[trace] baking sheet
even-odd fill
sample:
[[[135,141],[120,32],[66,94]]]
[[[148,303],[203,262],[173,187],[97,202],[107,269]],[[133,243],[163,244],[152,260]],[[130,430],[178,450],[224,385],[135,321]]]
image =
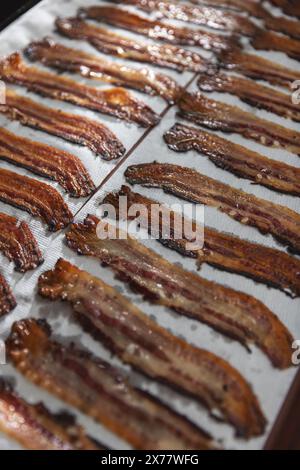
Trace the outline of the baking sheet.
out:
[[[45,263],[37,270],[21,275],[13,271],[13,265],[0,255],[1,269],[12,286],[18,302],[17,308],[0,322],[2,338],[6,336],[13,321],[24,317],[35,316],[47,318],[53,327],[55,335],[64,341],[72,339],[102,357],[110,360],[122,369],[130,371],[130,377],[136,382],[212,433],[226,448],[241,449],[261,449],[264,443],[296,372],[296,368],[285,371],[275,371],[267,359],[256,347],[252,347],[252,354],[247,353],[239,344],[225,338],[208,327],[142,300],[141,296],[132,293],[125,284],[115,280],[109,268],[104,268],[95,260],[77,256],[64,244],[64,233],[49,234],[43,224],[23,212],[0,203],[0,209],[28,221],[45,255]],[[40,273],[53,267],[60,255],[78,266],[100,277],[115,287],[139,306],[142,310],[171,331],[191,343],[209,350],[227,360],[239,370],[253,386],[269,422],[265,436],[247,441],[234,438],[232,429],[227,425],[214,422],[203,408],[193,400],[185,398],[168,387],[157,384],[133,372],[114,358],[78,326],[73,320],[68,306],[43,300],[36,295],[36,283]],[[113,169],[115,164],[106,163],[86,150],[37,131],[32,131],[4,120],[1,124],[19,133],[70,151],[79,156],[94,177],[99,174],[99,191],[85,204],[84,200],[72,200],[64,195],[72,210],[77,213],[76,220],[82,220],[87,213],[95,213],[103,197],[107,192],[119,189],[124,182],[123,173],[129,164],[156,161],[174,163],[194,168],[209,176],[258,196],[300,211],[298,198],[281,195],[237,177],[217,168],[205,157],[193,152],[181,154],[170,151],[163,142],[162,134],[173,125],[176,119],[174,106],[167,112],[167,107],[160,98],[153,98],[143,94],[133,92],[159,112],[166,113],[160,125],[155,128],[142,140],[143,130],[102,115],[97,118],[108,125],[121,139],[128,149],[141,141],[114,173],[101,186],[101,182]],[[45,1],[39,4],[0,34],[0,53],[4,54],[24,46],[31,40],[39,38],[51,32],[55,15],[67,16],[75,13],[78,6],[92,4],[96,1]],[[283,293],[237,275],[225,273],[205,265],[201,269],[201,276],[253,295],[265,303],[284,323],[296,338],[300,338],[299,299],[292,300]],[[18,391],[29,400],[34,402],[42,399],[54,411],[62,408],[72,410],[90,433],[112,448],[127,449],[128,445],[97,424],[42,390],[30,384],[8,365],[0,366],[0,374],[14,376]],[[236,234],[241,237],[283,250],[270,236],[263,236],[254,229],[240,224],[212,208],[205,208],[205,224]],[[225,136],[235,142],[240,143],[269,157],[289,163],[299,167],[299,158],[285,151],[267,148],[236,135]],[[213,93],[207,96],[234,104],[299,131],[299,124],[247,106],[231,96]],[[195,262],[163,247],[154,240],[145,240],[144,243],[174,263],[178,263],[191,271],[196,271]],[[181,202],[177,198],[164,194],[161,190],[135,186],[137,191],[166,203]],[[261,55],[291,67],[299,69],[299,63],[286,58],[283,53],[263,53]],[[43,99],[46,103],[96,118],[96,114],[63,103]],[[174,76],[182,85],[187,84],[193,76],[188,73],[180,74],[163,69],[167,73]],[[80,41],[70,41],[59,38],[63,43],[95,53],[94,49]],[[19,448],[16,444],[0,434],[0,448]],[[196,91],[195,81],[188,88]],[[140,66],[130,61],[131,65]]]

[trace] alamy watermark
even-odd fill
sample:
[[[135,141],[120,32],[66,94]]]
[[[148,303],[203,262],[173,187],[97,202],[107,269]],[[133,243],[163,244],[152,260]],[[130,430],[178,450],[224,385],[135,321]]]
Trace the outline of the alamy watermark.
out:
[[[180,204],[173,204],[167,207],[157,203],[150,204],[150,206],[143,204],[131,204],[128,208],[128,199],[126,195],[119,197],[117,209],[113,204],[103,204],[98,208],[97,215],[101,218],[97,228],[97,235],[99,239],[126,239],[129,235],[139,239],[168,239],[177,240],[182,239],[186,241],[186,249],[190,251],[203,249],[204,239],[204,206],[186,203]],[[114,222],[112,225],[107,219]]]

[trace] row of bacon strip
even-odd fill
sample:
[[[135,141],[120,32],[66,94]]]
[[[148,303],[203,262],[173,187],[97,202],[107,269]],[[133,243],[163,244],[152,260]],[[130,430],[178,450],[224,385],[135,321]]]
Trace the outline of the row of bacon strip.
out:
[[[164,381],[196,397],[210,409],[216,409],[245,437],[262,433],[265,422],[256,398],[244,379],[225,362],[205,351],[187,345],[158,327],[115,291],[96,279],[60,259],[54,271],[41,276],[39,291],[46,297],[68,300],[84,326],[99,334],[106,346],[122,359],[152,378]],[[131,423],[125,422],[122,412],[130,406],[117,393],[115,383],[122,383],[118,371],[81,351],[64,347],[51,340],[48,326],[34,320],[25,320],[15,324],[7,342],[11,360],[29,378],[80,409],[118,434],[137,448],[184,448],[213,448],[214,444],[208,435],[160,403],[124,382],[129,397],[136,405],[130,411]],[[154,253],[130,239],[124,244],[99,241],[95,231],[98,221],[91,216],[81,225],[73,225],[67,236],[68,244],[82,254],[96,257],[110,266],[116,274],[140,290],[146,297],[206,323],[246,344],[253,341],[269,356],[275,367],[289,367],[291,335],[273,314],[256,300],[178,270]],[[272,98],[266,101],[267,88],[245,79],[235,79],[221,74],[215,75],[215,67],[198,55],[174,46],[149,46],[130,41],[77,19],[57,20],[57,29],[70,37],[87,39],[100,50],[125,57],[175,68],[202,71],[198,86],[205,91],[217,90],[234,93],[246,101],[299,121],[299,113],[282,92],[273,92]],[[127,68],[119,66],[47,40],[30,45],[25,51],[30,60],[38,60],[46,65],[162,96],[171,104],[178,100],[182,115],[202,124],[208,120],[202,115],[216,107],[201,95],[195,99],[182,91],[174,81],[165,75]],[[287,86],[298,74],[254,56],[251,63],[226,37],[182,28],[171,28],[159,21],[152,22],[115,8],[90,7],[79,14],[140,33],[179,44],[197,44],[214,51],[225,67],[233,67],[246,75]],[[89,88],[25,65],[19,55],[13,55],[0,64],[1,76],[8,82],[20,84],[40,94],[65,100],[147,126],[158,122],[151,110],[133,99],[122,89],[91,94]],[[297,176],[288,165],[278,164],[247,150],[204,132],[178,124],[164,137],[172,149],[183,151],[193,148],[205,153],[218,165],[244,177],[255,179],[273,189],[298,195]],[[209,229],[208,243],[219,248],[219,252],[206,248],[195,255],[199,262],[208,262],[222,269],[233,270],[284,290],[293,295],[299,295],[298,260],[279,252],[246,242]],[[49,118],[54,111],[8,91],[8,103],[0,109],[9,117],[88,147],[108,158],[117,157],[111,145],[122,154],[122,146],[106,128],[91,121],[85,126],[86,134],[79,139],[75,132],[78,117],[63,113],[60,127],[54,129]],[[230,13],[216,15],[216,10],[181,5],[166,1],[127,0],[145,11],[157,10],[164,16],[251,35],[253,47],[284,51],[296,58],[300,57],[297,41],[260,31],[246,18]],[[82,196],[94,186],[79,161],[67,154],[62,156],[69,165],[54,167],[61,155],[52,148],[53,165],[43,157],[50,149],[4,131],[3,158],[57,181],[74,196]],[[4,385],[1,389],[1,426],[4,430],[8,411],[19,410],[21,420],[32,414],[37,421],[29,421],[40,448],[102,448],[78,431],[68,435],[50,413],[27,404]],[[186,191],[186,197],[198,202],[208,194],[196,195],[185,187],[192,176],[181,167],[153,166],[128,169],[127,176],[130,182],[158,186],[176,193]],[[19,178],[18,184],[23,208],[43,218],[53,230],[70,223],[67,207],[55,203],[54,193],[46,202],[46,209],[39,201],[43,191],[31,202],[25,190],[31,190],[34,180]],[[286,212],[286,227],[276,227],[276,206],[271,204],[265,210],[273,209],[274,224],[266,224],[265,214],[250,214],[255,201],[247,198],[249,216],[230,210],[229,215],[271,233],[298,251],[295,214]],[[42,262],[33,239],[29,249],[14,250],[21,232],[14,238],[4,233],[1,248],[21,272]],[[254,129],[250,137],[267,144],[266,133],[273,144],[299,153],[299,145],[283,127],[271,128],[263,121],[259,130]],[[249,2],[249,13],[263,19],[267,27],[298,37],[297,22],[276,20],[255,2]],[[112,305],[118,311],[127,314],[128,329],[112,330],[110,318]],[[2,170],[2,200],[14,203],[8,186],[16,178],[12,172]],[[223,244],[234,242],[242,254],[233,268]],[[162,243],[189,256],[184,240],[166,240],[160,237]],[[267,269],[280,253],[282,269],[278,277]],[[94,383],[80,383],[82,361],[92,375]],[[25,427],[17,426],[11,434],[26,446],[30,446],[24,435]],[[1,279],[1,292],[5,293],[5,304],[13,306],[14,300],[5,281]],[[226,186],[209,179],[216,193],[209,200],[212,206]],[[123,187],[121,191],[134,200],[149,204],[153,202]],[[101,397],[107,410],[100,412],[88,406],[88,402]],[[146,344],[142,326],[153,329],[153,343]],[[212,300],[209,310],[201,301],[201,288]],[[255,319],[255,313],[264,317],[265,326],[247,321]],[[267,177],[258,178],[263,164],[269,164]],[[237,0],[204,3],[232,3],[238,11],[242,4]],[[242,262],[246,251],[255,256],[251,263]],[[241,155],[252,161],[247,168],[241,167]],[[249,117],[237,112],[234,117],[249,123]],[[199,380],[199,387],[191,389],[194,373]],[[234,394],[239,390],[243,397],[243,408]],[[186,376],[186,362],[190,358],[191,376]],[[175,367],[172,363],[174,348],[179,356]],[[234,118],[232,124],[225,123],[226,130],[236,129]],[[145,440],[144,425],[153,431]],[[146,276],[157,268],[157,279]],[[230,199],[220,209],[229,212]],[[212,115],[210,127],[215,128],[216,115]],[[228,304],[233,318],[225,318]],[[197,356],[199,363],[199,371],[192,366]],[[48,356],[44,364],[35,355]],[[134,324],[136,333],[133,339],[129,334]],[[281,131],[279,142],[275,139],[275,131]],[[107,200],[116,202],[115,195],[108,195]],[[222,369],[223,382],[216,383]],[[93,299],[88,298],[90,289],[94,291]],[[218,117],[229,110],[220,109]],[[244,197],[236,192],[231,198]],[[174,298],[178,290],[183,298]],[[34,363],[40,374],[34,375]],[[194,99],[196,110],[190,108]],[[214,12],[215,24],[210,20]],[[134,352],[128,349],[135,344]]]

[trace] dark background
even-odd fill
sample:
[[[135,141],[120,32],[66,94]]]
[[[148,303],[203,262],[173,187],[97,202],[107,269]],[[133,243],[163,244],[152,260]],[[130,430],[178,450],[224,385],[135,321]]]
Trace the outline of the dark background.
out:
[[[6,0],[1,2],[0,15],[0,29],[2,29],[22,13],[40,1],[38,0]]]

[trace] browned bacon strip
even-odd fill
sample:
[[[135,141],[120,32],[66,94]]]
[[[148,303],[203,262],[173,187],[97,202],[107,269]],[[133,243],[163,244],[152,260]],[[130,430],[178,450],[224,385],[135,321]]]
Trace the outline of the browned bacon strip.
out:
[[[280,147],[296,154],[300,155],[300,133],[269,121],[260,118],[251,113],[246,112],[238,107],[229,105],[223,102],[208,99],[207,97],[200,93],[194,94],[190,94],[186,92],[181,97],[178,104],[180,109],[179,116],[213,130],[219,130],[228,133],[236,133],[269,147]]]
[[[134,122],[144,127],[148,127],[157,123],[159,118],[150,107],[137,100],[127,91],[122,88],[118,88],[108,89],[103,91],[99,89],[80,84],[68,78],[46,72],[34,67],[29,67],[22,61],[21,56],[17,53],[15,53],[0,62],[0,78],[9,83],[14,83],[25,87],[29,90],[37,93],[41,95],[68,102],[102,113],[111,115],[129,122]]]
[[[270,29],[274,31],[280,32],[287,35],[300,40],[300,25],[299,21],[295,21],[284,17],[276,17],[270,14],[266,10],[264,18],[264,25],[266,29]]]
[[[298,0],[270,0],[274,5],[282,9],[284,13],[291,16],[300,18],[300,5]]]
[[[72,39],[82,39],[87,40],[90,44],[103,53],[108,54],[130,60],[135,60],[141,62],[148,63],[180,71],[187,70],[194,72],[206,71],[209,66],[208,61],[197,53],[172,45],[166,45],[152,44],[141,42],[125,37],[103,28],[100,28],[76,18],[70,18],[68,19],[56,19],[56,27],[60,33]]]
[[[33,215],[38,217],[48,224],[49,230],[56,231],[66,227],[71,221],[73,217],[69,209],[59,192],[49,185],[14,172],[0,168],[0,199],[6,203],[17,207],[28,212]]]
[[[215,29],[228,31],[238,33],[243,35],[250,36],[254,34],[257,28],[249,19],[235,14],[222,11],[211,7],[203,6],[196,6],[188,3],[184,3],[174,0],[171,1],[167,0],[108,0],[113,3],[119,3],[127,5],[133,5],[144,11],[151,13],[155,13],[158,17],[164,17],[206,26]]]
[[[74,417],[68,413],[64,412],[56,414],[51,413],[42,403],[30,404],[18,395],[7,381],[0,379],[0,430],[18,442],[27,449],[32,450],[99,450],[103,449],[103,445],[98,445],[95,441],[86,435],[82,427],[76,424]]]
[[[213,33],[209,33],[204,30],[174,27],[173,25],[158,21],[153,21],[119,8],[113,7],[101,7],[95,6],[81,9],[80,14],[84,17],[96,20],[140,34],[155,39],[166,41],[174,44],[199,46],[208,50],[216,50],[225,49],[237,46],[238,41],[231,38]]]
[[[94,217],[88,216],[83,224],[73,224],[70,231],[66,234],[68,246],[84,255],[96,257],[103,263],[113,269],[117,276],[123,279],[147,298],[161,305],[167,306],[179,313],[205,323],[224,334],[241,342],[246,347],[253,342],[266,353],[275,367],[284,368],[291,366],[290,352],[291,344],[291,336],[287,330],[273,314],[262,303],[250,296],[219,285],[174,265],[163,258],[134,239],[129,237],[123,240],[119,239],[102,239],[97,236],[97,225],[100,221]]]
[[[230,51],[222,51],[218,54],[218,58],[221,65],[226,68],[243,74],[257,80],[264,80],[274,85],[279,85],[291,89],[291,84],[295,81],[300,79],[300,73],[295,70],[289,69],[276,63],[253,54],[249,54],[238,50],[234,50]]]
[[[288,37],[274,32],[261,29],[251,38],[251,44],[255,49],[260,50],[266,50],[277,51],[285,53],[290,57],[299,61],[300,59],[300,41]]]
[[[160,187],[165,191],[193,202],[215,207],[241,223],[255,227],[262,233],[270,233],[278,240],[296,252],[300,252],[300,214],[280,205],[258,198],[251,194],[236,189],[188,168],[170,164],[151,163],[131,166],[127,168],[125,175],[128,181],[133,184],[137,183],[152,187]]]
[[[48,66],[65,71],[78,73],[85,77],[96,79],[117,85],[129,87],[151,95],[159,95],[172,105],[175,102],[181,92],[181,87],[170,77],[166,75],[155,73],[146,68],[140,69],[136,69],[121,65],[115,62],[105,60],[99,57],[74,49],[65,46],[48,39],[44,39],[43,41],[31,43],[25,51],[25,53],[30,60],[39,61]]]
[[[10,288],[2,274],[0,272],[0,317],[4,316],[5,315],[15,308],[16,304],[17,305],[14,297]]]
[[[15,323],[7,342],[7,354],[15,366],[29,379],[101,423],[138,449],[210,449],[214,447],[211,437],[147,393],[130,384],[127,379],[121,372],[102,360],[94,357],[86,351],[77,349],[73,345],[65,346],[51,339],[51,331],[47,322],[27,319]],[[256,426],[260,429],[264,424],[264,419],[254,396],[241,377],[234,370],[242,384],[235,383],[240,393],[245,390],[245,402],[235,404],[243,410],[249,406],[249,423],[245,423],[246,429],[251,429]],[[218,380],[219,384],[227,383],[227,376],[215,377],[214,389]],[[158,349],[155,358],[165,367],[163,356]],[[223,360],[219,365],[216,358],[216,369],[222,369]],[[207,360],[213,361],[215,356],[207,354]],[[229,401],[225,395],[224,404]],[[237,392],[233,389],[234,399]]]
[[[220,92],[229,93],[238,97],[243,101],[259,109],[265,109],[278,115],[300,122],[300,109],[299,105],[293,104],[290,93],[284,93],[258,83],[253,80],[233,75],[229,75],[222,73],[217,73],[213,75],[201,74],[197,83],[200,90],[207,92],[215,91]]]
[[[152,378],[165,382],[194,397],[204,403],[211,410],[215,407],[225,420],[234,426],[238,434],[248,436],[260,433],[264,426],[264,419],[255,396],[241,375],[226,362],[205,350],[194,347],[168,332],[147,316],[114,289],[88,273],[80,270],[64,260],[59,260],[54,270],[42,275],[39,282],[40,294],[52,299],[65,299],[71,304],[75,313],[87,327],[92,329],[118,357]]]
[[[34,237],[27,223],[23,221],[19,221],[14,217],[0,212],[0,249],[8,259],[14,262],[16,271],[25,272],[29,270],[34,269],[40,265],[43,261],[42,254]]]
[[[0,112],[5,114],[8,118],[19,121],[26,126],[32,127],[67,140],[87,147],[94,152],[101,155],[103,159],[108,160],[116,159],[122,157],[126,151],[123,145],[111,131],[104,125],[94,120],[89,119],[79,115],[67,113],[44,106],[30,99],[24,97],[7,88],[6,91],[6,101],[5,105],[0,105]]]
[[[88,173],[79,158],[65,151],[56,149],[56,148],[18,136],[0,127],[0,158],[21,167],[28,169],[34,173],[58,182],[71,196],[78,197],[85,197],[91,194],[95,190],[95,186]]]
[[[256,183],[281,192],[290,194],[300,196],[300,169],[265,157],[242,146],[220,137],[216,134],[208,133],[202,130],[176,123],[171,129],[164,134],[164,139],[171,149],[178,152],[186,152],[190,150],[195,150],[201,155],[206,155],[217,166],[241,177],[255,181]]]
[[[188,0],[192,3],[198,5],[207,5],[225,9],[233,10],[239,12],[246,12],[251,15],[259,18],[264,16],[265,9],[260,4],[260,0],[202,0]]]
[[[240,274],[281,290],[292,297],[300,296],[300,260],[281,251],[244,240],[229,234],[220,232],[207,226],[204,227],[203,247],[199,250],[195,249],[191,250],[189,238],[184,234],[182,239],[177,236],[177,222],[181,228],[185,221],[166,206],[133,191],[125,185],[116,193],[110,193],[104,197],[103,203],[114,205],[119,218],[135,219],[138,215],[139,223],[151,233],[153,227],[151,223],[151,215],[154,207],[159,207],[160,212],[160,221],[157,234],[158,240],[166,247],[176,251],[185,256],[196,258],[199,267],[205,262],[219,269]],[[147,215],[142,212],[133,216],[132,211],[129,215],[130,208],[136,204],[142,204],[147,210]],[[163,214],[166,214],[171,222],[170,231],[167,237],[163,230]],[[126,196],[128,209],[125,213],[119,210],[120,196]],[[192,231],[200,233],[201,228],[192,222]]]

